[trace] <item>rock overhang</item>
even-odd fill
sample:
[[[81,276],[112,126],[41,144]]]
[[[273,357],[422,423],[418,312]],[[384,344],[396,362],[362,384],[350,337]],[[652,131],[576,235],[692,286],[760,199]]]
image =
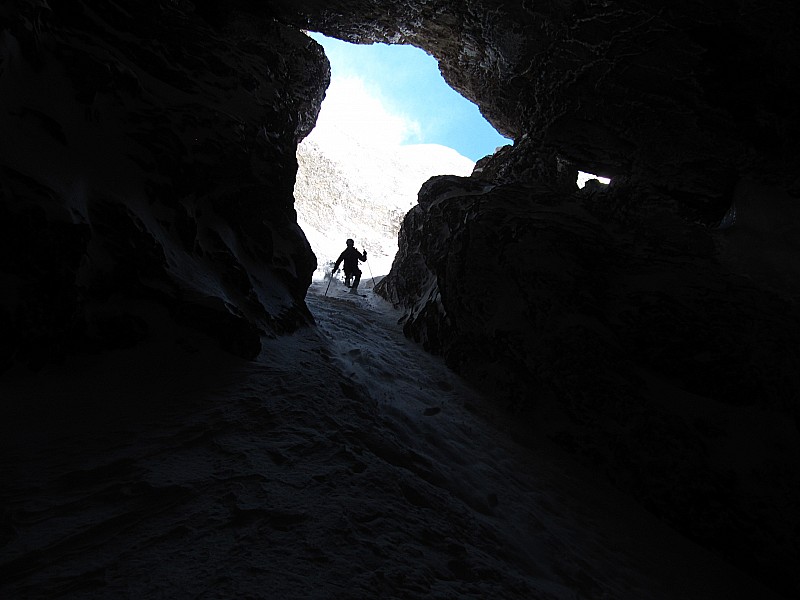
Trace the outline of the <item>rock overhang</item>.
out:
[[[526,2],[392,2],[302,0],[298,2],[245,3],[247,10],[270,10],[283,21],[355,43],[409,43],[421,48],[438,59],[443,76],[454,89],[475,103],[499,132],[515,140],[526,136],[587,172],[622,177],[686,208],[687,215],[710,223],[720,218],[732,203],[731,181],[744,176],[764,176],[792,188],[798,164],[800,85],[797,64],[784,58],[799,53],[797,20],[790,2],[755,2],[743,7],[685,1],[665,7],[659,2],[570,2],[541,4]]]

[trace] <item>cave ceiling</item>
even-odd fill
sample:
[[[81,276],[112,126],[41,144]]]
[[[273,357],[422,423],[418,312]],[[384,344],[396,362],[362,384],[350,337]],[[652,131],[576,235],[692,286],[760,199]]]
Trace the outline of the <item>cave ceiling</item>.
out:
[[[684,202],[688,196],[717,210],[727,208],[732,181],[745,174],[766,174],[792,188],[797,159],[798,107],[800,100],[798,63],[785,58],[800,55],[797,16],[792,2],[549,1],[442,0],[436,1],[305,0],[243,0],[227,5],[227,10],[269,14],[284,22],[355,43],[385,42],[415,45],[438,58],[442,75],[455,90],[474,102],[499,132],[516,140],[529,139],[593,173],[648,182]]]

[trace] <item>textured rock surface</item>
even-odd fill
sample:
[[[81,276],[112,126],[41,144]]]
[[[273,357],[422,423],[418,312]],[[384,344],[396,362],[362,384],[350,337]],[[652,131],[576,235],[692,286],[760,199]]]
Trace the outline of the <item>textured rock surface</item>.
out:
[[[298,24],[356,42],[386,41],[415,44],[438,57],[443,75],[459,91],[476,102],[498,130],[517,140],[526,135],[577,163],[581,170],[608,176],[626,177],[658,194],[678,201],[688,213],[709,221],[720,218],[730,204],[733,185],[740,174],[756,172],[797,184],[800,89],[797,63],[784,58],[800,54],[797,17],[793,2],[712,3],[688,0],[664,6],[660,1],[505,2],[489,1],[380,2],[307,0],[269,3]]]
[[[404,331],[469,378],[526,423],[523,435],[545,434],[597,469],[679,530],[765,580],[778,580],[782,590],[795,589],[799,520],[782,509],[800,499],[800,438],[798,426],[800,310],[793,300],[759,288],[748,279],[731,274],[716,261],[716,238],[699,226],[686,224],[669,213],[640,212],[625,187],[588,186],[583,192],[564,193],[562,185],[530,182],[498,184],[471,178],[442,177],[430,180],[420,193],[420,203],[406,217],[400,235],[400,251],[389,275],[377,290],[406,311]]]
[[[169,307],[173,314],[210,332],[234,352],[250,357],[259,350],[259,335],[289,330],[310,319],[303,300],[316,261],[295,221],[292,193],[296,168],[295,147],[312,128],[327,81],[328,67],[319,47],[303,34],[265,19],[229,22],[225,29],[214,30],[188,3],[117,2],[98,10],[84,2],[9,2],[1,10],[0,127],[4,133],[0,161],[2,270],[4,278],[2,364],[14,358],[33,364],[54,360],[79,346],[94,349],[134,342],[149,333],[136,304],[155,302]]]

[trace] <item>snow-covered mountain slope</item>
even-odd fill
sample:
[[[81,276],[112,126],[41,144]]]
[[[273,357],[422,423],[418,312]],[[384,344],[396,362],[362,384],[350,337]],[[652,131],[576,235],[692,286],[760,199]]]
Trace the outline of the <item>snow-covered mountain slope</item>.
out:
[[[466,176],[472,172],[474,162],[448,147],[432,144],[381,147],[356,140],[341,128],[314,130],[297,148],[298,170],[295,188],[295,206],[300,224],[317,256],[318,268],[314,278],[323,277],[326,268],[345,247],[345,239],[353,238],[357,249],[368,251],[368,264],[361,269],[366,277],[387,274],[397,250],[397,234],[404,214],[416,203],[419,187],[433,175],[451,174]]]

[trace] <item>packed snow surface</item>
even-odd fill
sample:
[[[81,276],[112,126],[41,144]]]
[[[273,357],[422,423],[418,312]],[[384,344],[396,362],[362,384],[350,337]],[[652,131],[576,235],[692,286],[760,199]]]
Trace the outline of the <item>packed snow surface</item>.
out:
[[[365,287],[365,296],[354,296],[338,280],[314,283],[307,300],[318,324],[289,336],[266,340],[260,358],[247,363],[221,353],[196,333],[177,328],[153,309],[151,319],[160,334],[149,343],[99,357],[74,359],[36,374],[15,371],[1,380],[3,515],[0,594],[3,598],[358,598],[649,599],[770,598],[756,584],[668,529],[531,433],[519,444],[512,425],[442,363],[403,337],[396,312]]]

